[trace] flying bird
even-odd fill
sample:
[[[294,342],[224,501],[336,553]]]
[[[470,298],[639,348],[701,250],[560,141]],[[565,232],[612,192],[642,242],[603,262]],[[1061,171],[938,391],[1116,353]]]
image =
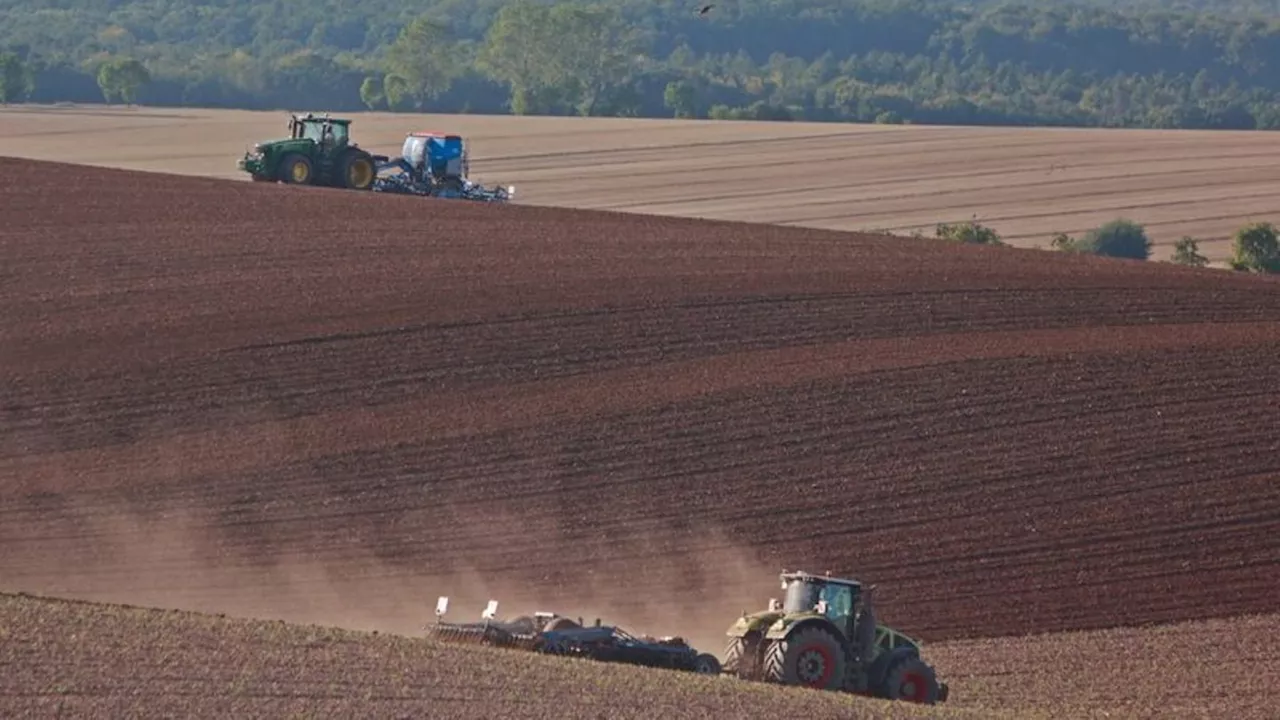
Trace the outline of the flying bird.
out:
[[[700,16],[705,15],[715,6],[713,2],[712,4],[708,4],[702,7],[701,8],[698,13]]]

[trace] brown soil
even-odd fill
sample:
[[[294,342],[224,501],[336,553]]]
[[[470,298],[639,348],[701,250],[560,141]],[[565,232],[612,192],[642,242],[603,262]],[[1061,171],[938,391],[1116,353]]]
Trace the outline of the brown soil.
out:
[[[1252,131],[948,126],[384,113],[353,113],[353,134],[361,145],[384,155],[398,152],[407,131],[429,129],[461,133],[468,139],[474,176],[486,184],[516,185],[518,203],[784,224],[840,230],[933,234],[937,223],[978,219],[1015,245],[1046,248],[1058,231],[1076,235],[1121,216],[1142,223],[1155,244],[1154,258],[1169,259],[1175,242],[1187,235],[1200,239],[1200,251],[1219,264],[1231,255],[1231,235],[1245,223],[1278,219],[1273,183],[1267,174],[1280,160],[1280,135]],[[283,135],[287,112],[107,106],[0,106],[0,155],[248,180],[234,165],[248,145]]]
[[[1280,440],[1274,431],[1280,388],[1280,282],[1217,271],[791,228],[389,197],[0,160],[6,202],[0,209],[0,367],[7,392],[0,409],[0,584],[5,588],[415,633],[442,592],[467,616],[495,596],[511,614],[524,606],[603,616],[649,633],[682,635],[715,651],[737,612],[766,603],[781,565],[850,574],[878,584],[884,619],[928,641],[1276,611],[1280,556]]]
[[[497,718],[596,720],[603,718],[686,718],[802,715],[806,717],[840,719],[977,717],[976,713],[758,685],[746,692],[736,680],[483,648],[436,645],[429,641],[275,622],[247,621],[172,611],[57,601],[0,595],[0,715],[7,717],[123,717],[138,718],[317,717],[490,719]]]
[[[1077,717],[1170,718],[1246,718],[1262,720],[1276,716],[1273,680],[1280,671],[1280,657],[1273,644],[1280,630],[1280,615],[1266,615],[1184,623],[1150,628],[1125,628],[1024,637],[958,641],[929,647],[929,655],[958,687],[948,704],[957,709],[1006,714],[1022,719]]]

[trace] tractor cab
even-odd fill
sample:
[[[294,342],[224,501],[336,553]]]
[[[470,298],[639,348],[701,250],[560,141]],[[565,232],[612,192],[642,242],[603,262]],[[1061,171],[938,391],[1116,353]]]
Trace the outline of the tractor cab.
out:
[[[461,182],[467,175],[467,153],[461,136],[431,132],[416,132],[408,134],[402,148],[403,159],[412,169],[412,173],[418,177],[429,178],[436,183],[444,183],[448,181]]]
[[[291,139],[309,139],[322,146],[329,147],[335,147],[347,144],[349,140],[349,132],[350,120],[330,118],[327,114],[321,117],[308,113],[304,115],[292,115],[288,126]]]
[[[862,585],[857,581],[796,572],[781,574],[782,588],[785,592],[782,610],[787,613],[799,613],[817,611],[848,635],[852,634],[856,606],[862,597]]]

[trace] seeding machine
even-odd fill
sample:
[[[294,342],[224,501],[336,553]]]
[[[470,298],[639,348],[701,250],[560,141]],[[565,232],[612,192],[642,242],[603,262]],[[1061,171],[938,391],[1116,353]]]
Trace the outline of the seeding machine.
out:
[[[602,625],[599,619],[589,626],[556,613],[539,612],[505,621],[496,620],[497,601],[490,601],[479,623],[452,623],[442,620],[448,606],[448,597],[438,599],[435,624],[425,627],[430,637],[447,642],[475,643],[545,653],[735,677],[743,680],[802,686],[926,704],[945,702],[950,692],[947,684],[938,680],[935,669],[922,659],[920,642],[893,628],[877,623],[872,597],[874,586],[864,586],[860,581],[783,570],[780,577],[785,600],[771,599],[767,610],[743,614],[728,630],[729,641],[723,665],[717,657],[693,649],[681,637],[636,637],[614,626]]]
[[[308,113],[291,115],[288,125],[289,138],[258,143],[237,161],[238,169],[249,174],[254,181],[323,186],[368,191],[491,202],[506,202],[514,196],[514,186],[485,187],[469,179],[469,155],[462,136],[433,132],[412,132],[407,134],[399,156],[373,155],[353,141],[349,132],[352,120]]]

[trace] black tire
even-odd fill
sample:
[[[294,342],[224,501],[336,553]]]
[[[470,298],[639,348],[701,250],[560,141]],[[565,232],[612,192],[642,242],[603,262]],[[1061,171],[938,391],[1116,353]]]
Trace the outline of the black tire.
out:
[[[353,190],[366,191],[371,190],[377,177],[376,165],[371,155],[363,151],[352,149],[344,154],[339,164],[336,184],[340,187]]]
[[[278,167],[279,182],[290,184],[310,185],[314,179],[314,168],[310,159],[304,155],[297,153],[289,153],[282,158]],[[305,178],[302,172],[298,167],[305,167]]]
[[[771,643],[765,658],[764,676],[767,681],[790,685],[797,685],[826,690],[838,690],[843,688],[847,671],[847,659],[839,640],[831,633],[821,627],[814,626],[802,629],[784,641]]]
[[[931,705],[938,703],[940,688],[934,669],[918,657],[911,656],[897,662],[890,667],[880,688],[879,695],[892,700],[901,700]]]
[[[758,681],[762,679],[761,674],[763,655],[761,635],[759,632],[751,632],[741,638],[734,638],[727,644],[725,655],[726,659],[722,667],[726,673],[736,675],[739,679],[751,681]]]
[[[693,671],[698,674],[717,675],[721,674],[722,668],[720,661],[715,656],[708,653],[701,653],[695,657],[693,665]]]
[[[734,675],[738,674],[742,664],[744,645],[744,638],[735,638],[730,639],[726,647],[723,668],[725,672]]]

